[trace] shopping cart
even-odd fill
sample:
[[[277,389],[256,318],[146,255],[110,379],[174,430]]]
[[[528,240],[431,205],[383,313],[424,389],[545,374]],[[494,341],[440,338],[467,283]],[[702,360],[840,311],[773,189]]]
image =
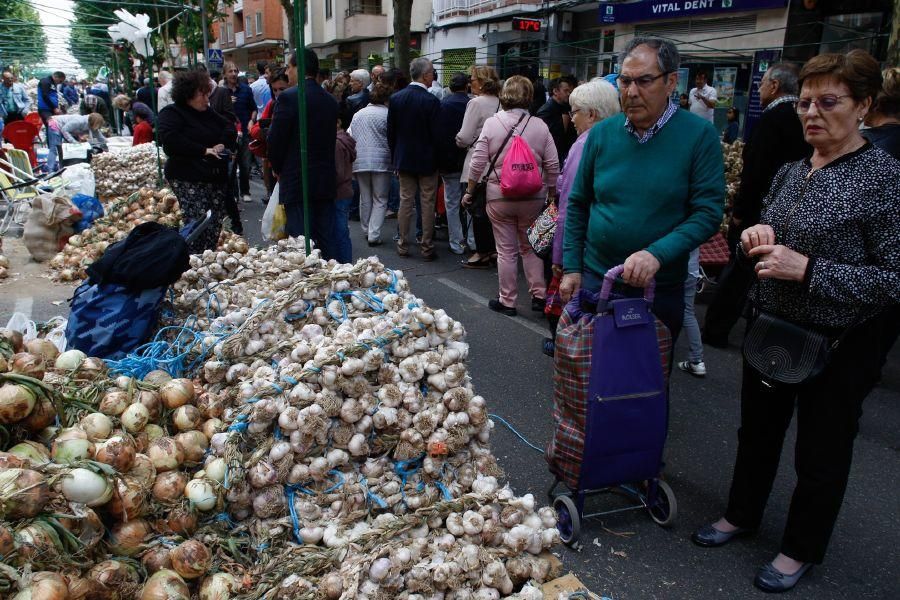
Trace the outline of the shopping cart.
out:
[[[557,420],[556,432],[546,455],[556,479],[548,493],[558,514],[558,526],[562,541],[570,546],[578,540],[583,519],[645,508],[653,520],[661,526],[670,526],[677,516],[677,503],[672,489],[660,476],[668,423],[668,393],[665,368],[672,342],[668,330],[651,314],[654,286],[647,287],[644,298],[611,298],[612,287],[624,268],[620,266],[607,272],[601,291],[596,294],[581,289],[566,307],[557,337],[557,371],[554,416]],[[623,496],[630,502],[627,506],[591,513],[585,513],[586,500],[592,496],[611,493]],[[562,362],[572,360],[584,364],[589,353],[589,369]],[[566,491],[556,493],[561,483]]]

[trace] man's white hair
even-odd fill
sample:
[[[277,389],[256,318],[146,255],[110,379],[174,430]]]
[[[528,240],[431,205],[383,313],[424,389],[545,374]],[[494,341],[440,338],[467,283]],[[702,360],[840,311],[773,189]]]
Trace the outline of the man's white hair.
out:
[[[614,86],[605,80],[593,80],[587,83],[578,86],[570,93],[569,102],[572,109],[593,110],[597,112],[599,121],[619,113],[621,109],[619,95]]]
[[[370,85],[371,79],[368,71],[364,69],[356,69],[350,73],[350,78],[361,82],[364,87]]]
[[[160,83],[164,85],[172,80],[172,74],[168,71],[164,70],[159,72],[158,77]]]

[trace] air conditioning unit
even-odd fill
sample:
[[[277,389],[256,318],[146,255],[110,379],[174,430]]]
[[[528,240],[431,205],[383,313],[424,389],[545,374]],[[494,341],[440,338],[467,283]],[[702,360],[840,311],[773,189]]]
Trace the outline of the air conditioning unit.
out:
[[[573,29],[573,21],[574,13],[570,12],[564,12],[561,14],[560,25],[560,31],[565,32],[571,32]]]

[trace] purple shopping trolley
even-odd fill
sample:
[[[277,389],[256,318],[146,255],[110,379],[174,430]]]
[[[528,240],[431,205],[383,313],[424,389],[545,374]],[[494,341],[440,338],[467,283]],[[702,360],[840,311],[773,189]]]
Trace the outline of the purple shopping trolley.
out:
[[[645,297],[611,297],[612,287],[624,268],[620,266],[609,270],[599,293],[580,290],[567,305],[558,330],[554,405],[555,434],[547,450],[547,460],[556,480],[549,493],[559,517],[559,527],[563,543],[572,544],[578,539],[582,519],[637,509],[647,509],[652,519],[663,526],[672,525],[676,516],[676,500],[670,487],[659,479],[668,425],[667,371],[671,342],[670,333],[651,311],[654,289],[652,284],[645,291]],[[589,495],[609,492],[625,495],[631,502],[628,506],[585,515],[585,501]],[[568,491],[554,493],[561,482]]]

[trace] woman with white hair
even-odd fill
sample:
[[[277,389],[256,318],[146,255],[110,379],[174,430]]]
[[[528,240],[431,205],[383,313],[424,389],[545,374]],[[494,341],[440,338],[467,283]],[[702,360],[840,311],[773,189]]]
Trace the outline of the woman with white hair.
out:
[[[619,94],[613,85],[600,77],[574,89],[569,97],[570,117],[578,134],[578,139],[572,144],[557,182],[558,198],[558,216],[551,257],[553,277],[548,287],[545,312],[550,327],[551,337],[543,339],[542,351],[552,357],[555,349],[554,341],[556,330],[563,306],[558,291],[562,274],[564,227],[569,194],[581,160],[583,149],[589,133],[593,126],[607,118],[621,112]]]

